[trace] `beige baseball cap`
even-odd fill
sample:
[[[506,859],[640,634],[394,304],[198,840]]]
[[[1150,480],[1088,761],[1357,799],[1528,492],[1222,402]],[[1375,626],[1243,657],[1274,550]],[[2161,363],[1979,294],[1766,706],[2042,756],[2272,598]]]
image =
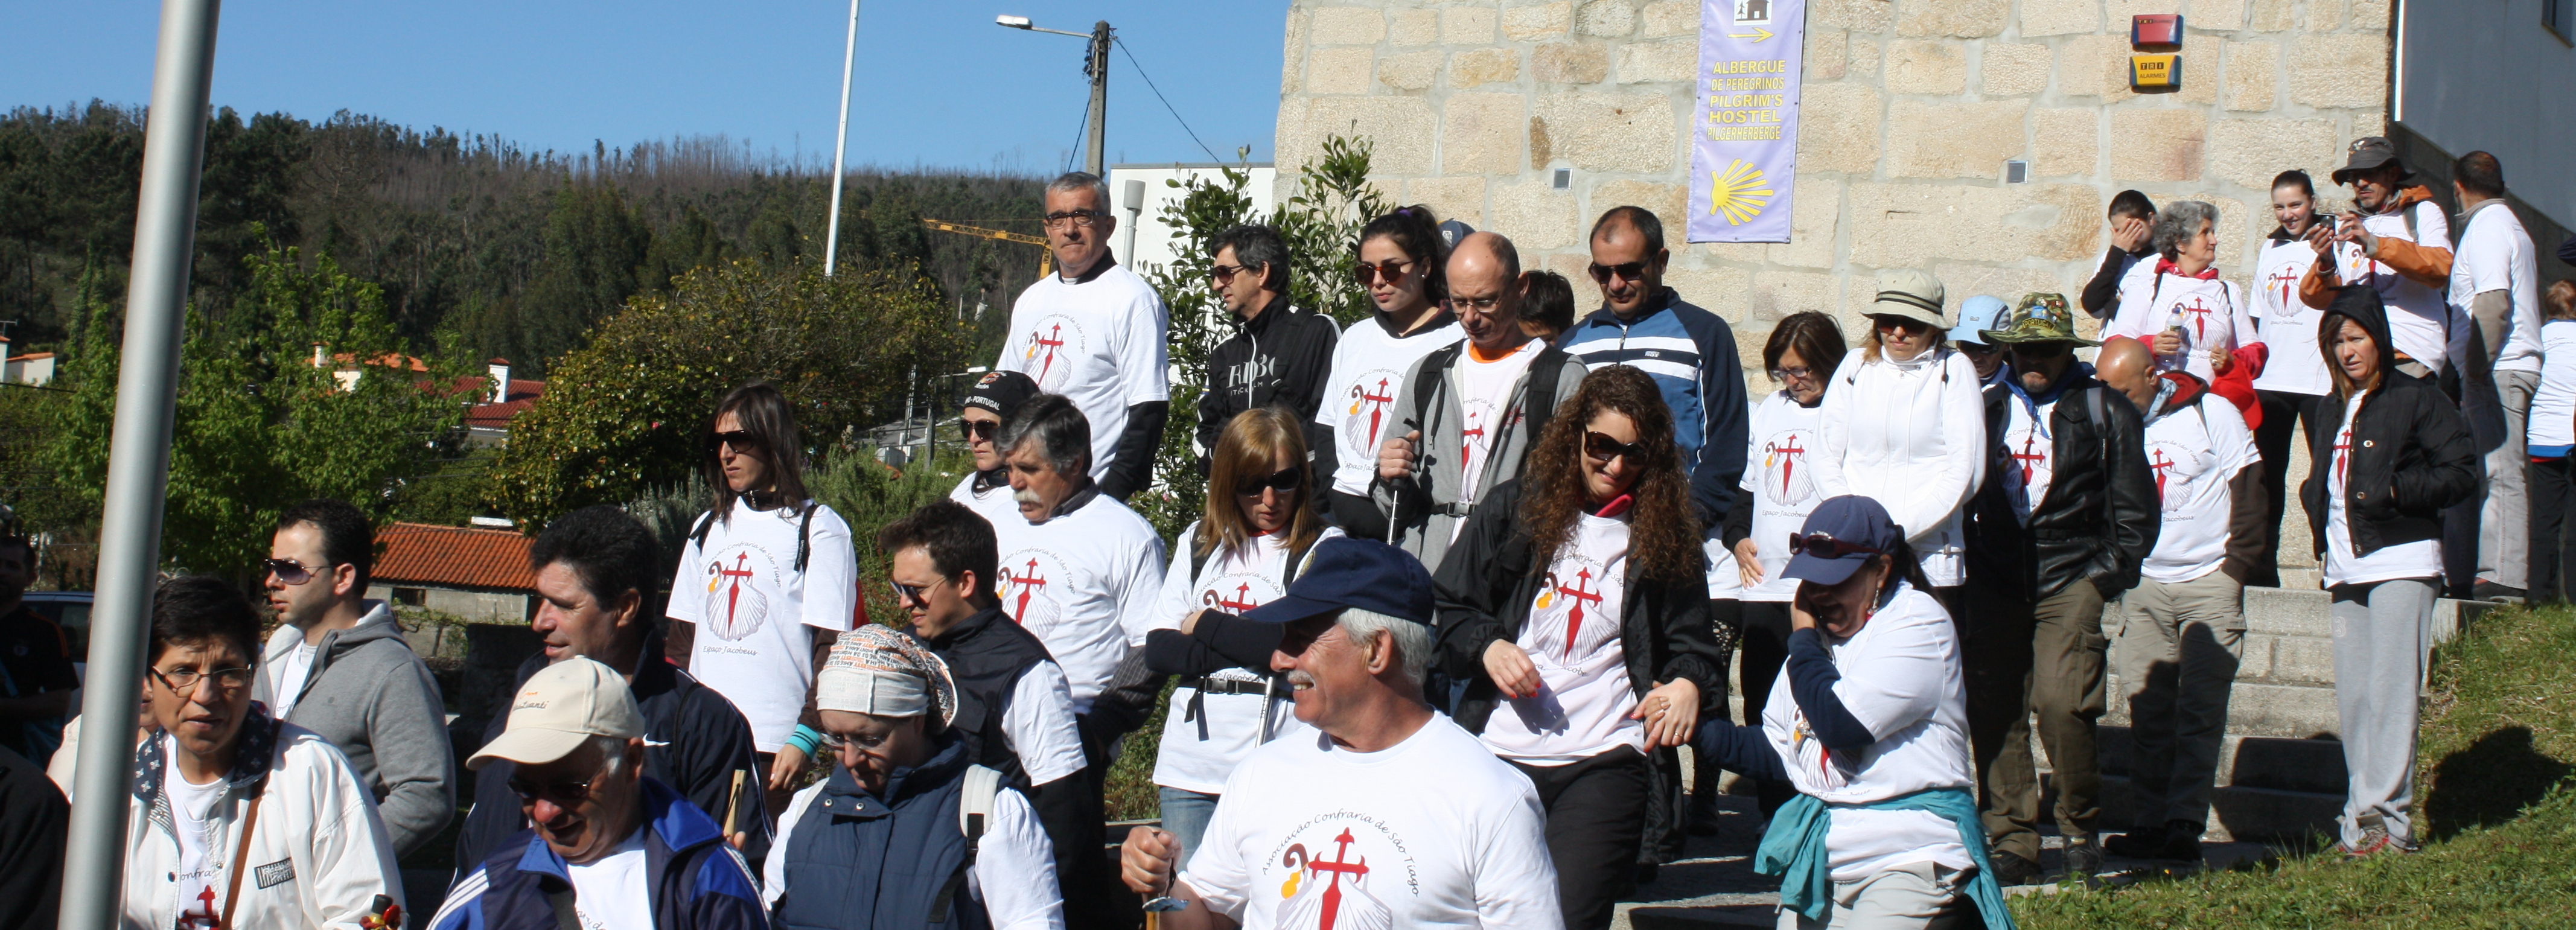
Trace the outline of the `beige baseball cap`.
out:
[[[468,769],[479,769],[492,760],[503,759],[522,764],[546,764],[568,755],[594,735],[630,740],[646,734],[640,712],[624,678],[608,666],[583,656],[551,664],[531,677],[514,695],[504,732],[467,760]]]

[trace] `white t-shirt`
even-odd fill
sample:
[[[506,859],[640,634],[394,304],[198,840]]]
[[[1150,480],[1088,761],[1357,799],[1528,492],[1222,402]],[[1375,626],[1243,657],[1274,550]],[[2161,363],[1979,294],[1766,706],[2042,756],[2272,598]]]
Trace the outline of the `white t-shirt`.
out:
[[[639,826],[609,854],[587,864],[567,863],[567,875],[574,892],[574,910],[585,930],[619,930],[653,926],[650,887],[646,879],[647,861],[643,826]]]
[[[1267,743],[1234,770],[1197,849],[1179,876],[1214,911],[1228,915],[1247,930],[1332,926],[1354,930],[1449,927],[1562,930],[1558,883],[1543,833],[1545,817],[1531,782],[1445,716],[1437,714],[1403,742],[1371,754],[1341,749],[1324,736]]]
[[[1542,681],[1535,696],[1502,702],[1496,706],[1480,737],[1496,756],[1533,765],[1552,766],[1580,761],[1625,745],[1644,750],[1642,722],[1628,719],[1638,702],[1627,669],[1621,632],[1629,539],[1629,520],[1582,514],[1569,545],[1552,560],[1515,643],[1528,654]]]
[[[2318,257],[2313,246],[2302,240],[2283,242],[2267,241],[2257,260],[2254,325],[2270,351],[2263,373],[2254,380],[2255,389],[2321,396],[2333,387],[2316,337],[2324,312],[2306,306],[2299,296],[2299,282]]]
[[[1003,739],[1019,760],[1032,785],[1044,785],[1081,770],[1087,763],[1080,740],[1069,683],[1058,663],[1047,660],[1034,666],[1015,683],[1010,705],[1005,711],[1001,727]]]
[[[1200,739],[1202,720],[1185,720],[1187,707],[1198,694],[1194,679],[1183,679],[1170,698],[1153,776],[1154,784],[1205,794],[1219,793],[1236,765],[1261,744],[1265,707],[1273,739],[1311,738],[1312,729],[1294,718],[1293,703],[1283,686],[1276,702],[1263,694],[1207,694],[1202,700],[1206,738]],[[1202,608],[1236,615],[1284,596],[1289,549],[1279,533],[1255,537],[1238,546],[1215,548],[1193,578],[1191,569],[1202,524],[1193,524],[1179,537],[1154,612],[1155,629],[1178,629],[1182,621]],[[1262,685],[1269,678],[1239,667],[1222,670],[1206,677]],[[1326,529],[1316,541],[1343,535],[1338,528]]]
[[[1850,640],[1827,644],[1840,678],[1831,689],[1844,708],[1878,740],[1855,757],[1837,756],[1821,743],[1793,697],[1787,667],[1781,669],[1763,711],[1763,732],[1782,759],[1797,790],[1827,803],[1833,820],[1826,839],[1832,880],[1854,881],[1885,869],[1925,860],[1964,870],[1972,864],[1956,823],[1926,811],[1880,811],[1856,807],[1935,788],[1969,788],[1975,785],[1965,721],[1962,661],[1954,625],[1936,598],[1901,582],[1899,590]]]
[[[1331,487],[1348,494],[1365,495],[1375,474],[1378,451],[1387,439],[1405,435],[1402,423],[1411,413],[1394,408],[1409,373],[1423,356],[1463,339],[1463,329],[1454,323],[1425,329],[1401,338],[1389,334],[1385,326],[1373,318],[1348,326],[1336,346],[1330,372],[1315,423],[1335,435],[1337,462]]]
[[[1786,541],[1803,527],[1808,515],[1821,500],[1808,457],[1818,445],[1822,406],[1810,408],[1799,405],[1789,391],[1780,390],[1763,400],[1751,411],[1747,468],[1740,486],[1746,493],[1745,504],[1754,508],[1748,539],[1756,544],[1765,581],[1742,592],[1741,600],[1760,602],[1786,602],[1793,599],[1799,583],[1782,575],[1791,554]]]
[[[759,752],[775,752],[792,733],[812,680],[812,628],[843,632],[853,628],[857,602],[855,557],[848,525],[827,506],[815,504],[806,538],[807,566],[803,573],[795,571],[803,514],[791,506],[756,512],[738,500],[729,519],[712,520],[703,543],[686,545],[672,587],[667,616],[696,624],[690,674],[729,699],[750,724]]]
[[[998,527],[1005,519],[1022,521],[1011,487],[1007,482],[996,485],[980,494],[973,492],[976,475],[970,474],[948,495],[951,499],[963,504]]]
[[[2328,548],[2321,575],[2325,587],[2407,578],[2432,578],[2441,575],[2441,555],[2437,538],[2381,547],[2365,558],[2355,556],[2345,505],[2353,421],[2368,392],[2356,392],[2348,401],[2332,447],[2327,488],[2329,519],[2326,533]]]
[[[2057,399],[2033,407],[2017,394],[2006,398],[2008,413],[2004,439],[2009,459],[2001,477],[2007,498],[2014,508],[2017,519],[2027,525],[2031,511],[2044,502],[2053,477],[2055,447],[2050,429],[2054,408],[2066,396],[2062,392]]]
[[[271,690],[274,706],[271,712],[272,719],[286,720],[308,680],[317,651],[317,645],[307,642],[299,644],[290,652],[280,657],[272,673]]]
[[[1063,930],[1062,902],[1054,866],[1051,842],[1027,800],[1016,789],[1004,788],[995,793],[992,813],[975,846],[974,865],[968,870],[967,894],[982,903],[993,930]],[[764,862],[762,900],[773,911],[785,892],[786,856],[793,834],[816,796],[827,786],[819,782],[796,792],[779,822],[779,831]],[[628,926],[649,927],[649,922]]]
[[[1067,676],[1075,713],[1087,714],[1092,701],[1106,686],[1129,647],[1141,646],[1153,620],[1151,611],[1162,582],[1163,545],[1151,526],[1129,508],[1104,494],[1096,494],[1079,508],[1036,525],[1017,517],[995,522],[999,559],[994,588],[1004,614],[1019,623],[1044,644]]]
[[[1092,440],[1092,477],[1101,478],[1113,462],[1131,405],[1168,400],[1168,311],[1158,292],[1125,266],[1113,264],[1085,283],[1070,283],[1059,274],[1047,274],[1024,290],[1013,304],[1009,331],[994,370],[1023,372],[1035,380],[1043,392],[1068,396],[1089,422]]]
[[[173,816],[173,831],[177,838],[178,866],[169,885],[175,902],[173,913],[218,916],[225,902],[226,866],[232,850],[224,847],[224,823],[215,811],[227,795],[228,781],[223,775],[204,785],[192,784],[181,774],[175,737],[164,734],[162,751],[165,764],[163,786]]]
[[[2359,243],[2342,243],[2334,249],[2342,284],[2370,284],[2380,293],[2388,310],[2391,343],[2399,352],[2437,372],[2444,370],[2455,342],[2464,343],[2466,333],[2454,325],[2453,312],[2443,292],[2405,277],[2392,267],[2362,255]],[[2449,241],[2449,223],[2439,206],[2425,200],[2406,208],[2416,216],[2418,236],[2408,236],[2405,217],[2398,213],[2375,214],[2364,218],[2363,227],[2377,237],[2426,243],[2429,248],[2446,248]]]
[[[2531,447],[2576,445],[2576,320],[2550,320],[2539,329],[2545,353],[2540,383],[2528,413],[2527,445]]]
[[[2154,548],[2141,565],[2143,576],[2160,582],[2177,583],[2199,578],[2223,564],[2229,539],[2232,498],[2229,483],[2246,468],[2259,465],[2260,457],[2240,412],[2224,398],[2206,392],[2188,408],[2172,411],[2148,423],[2144,431],[2145,454],[2161,500],[2161,528]]]
[[[2539,372],[2543,365],[2539,335],[2542,325],[2534,249],[2531,238],[2509,206],[2500,202],[2476,210],[2465,226],[2452,264],[2448,300],[2455,309],[2466,315],[2476,294],[2500,290],[2509,292],[2511,302],[2501,354],[2493,367],[2497,371]]]
[[[1492,434],[1513,425],[1499,420],[1510,415],[1515,387],[1520,383],[1536,356],[1547,347],[1545,342],[1533,339],[1501,358],[1490,362],[1478,360],[1472,346],[1463,350],[1453,371],[1459,390],[1462,416],[1458,438],[1462,476],[1461,501],[1475,501],[1482,472],[1487,466]],[[1463,529],[1466,521],[1460,520],[1452,530]]]
[[[2151,343],[2156,336],[2178,326],[2183,345],[2176,353],[2156,357],[2159,370],[2184,370],[2206,381],[2216,376],[2208,354],[2215,348],[2233,349],[2261,341],[2240,288],[2222,279],[2189,277],[2176,273],[2160,273],[2161,259],[2140,262],[2121,280],[2117,313],[2103,330],[2103,336],[2125,335]]]

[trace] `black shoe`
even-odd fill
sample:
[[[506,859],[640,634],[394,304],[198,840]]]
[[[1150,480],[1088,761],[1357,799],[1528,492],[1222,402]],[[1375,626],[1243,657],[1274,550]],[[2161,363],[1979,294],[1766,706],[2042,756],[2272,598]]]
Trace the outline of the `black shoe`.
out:
[[[2164,827],[2137,828],[2125,834],[2109,837],[2103,840],[2102,847],[2109,855],[2130,859],[2151,859],[2162,858],[2161,854],[2169,844],[2169,831]],[[2196,850],[2196,832],[2193,836]]]
[[[2103,848],[2093,836],[2067,837],[2064,849],[2065,859],[2065,874],[2071,878],[2089,877],[2102,872],[2103,858]]]
[[[1660,865],[1652,863],[1638,863],[1636,873],[1636,885],[1646,885],[1654,883],[1659,876]]]
[[[2491,581],[2481,580],[2472,585],[2471,600],[2494,601],[2506,598],[2525,599],[2527,595],[2524,589],[2509,587]]]
[[[1719,812],[1714,806],[1702,807],[1694,805],[1690,811],[1687,831],[1689,835],[1703,837],[1717,836],[1720,832]]]
[[[2149,858],[2187,862],[2197,862],[2203,859],[2200,838],[2205,828],[2203,824],[2177,820],[2168,822],[2165,827],[2165,839],[2161,849]]]
[[[2013,853],[1995,851],[1990,859],[1996,881],[2003,886],[2031,885],[2037,882],[2041,874],[2041,868],[2037,863]]]

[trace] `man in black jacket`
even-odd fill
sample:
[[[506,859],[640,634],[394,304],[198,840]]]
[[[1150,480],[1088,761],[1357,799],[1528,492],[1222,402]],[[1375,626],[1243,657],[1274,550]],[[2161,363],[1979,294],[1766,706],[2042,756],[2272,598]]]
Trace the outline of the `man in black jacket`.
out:
[[[1211,286],[1235,320],[1235,332],[1211,350],[1202,376],[1197,439],[1200,474],[1208,472],[1208,454],[1215,448],[1225,426],[1239,413],[1262,406],[1279,406],[1311,425],[1317,415],[1340,332],[1329,316],[1288,306],[1291,260],[1285,241],[1269,226],[1251,223],[1225,231],[1211,240]],[[1310,428],[1309,447],[1319,447],[1330,437]]]
[[[2009,346],[2016,378],[1989,450],[1988,474],[1971,511],[1980,516],[1969,537],[1968,608],[1961,615],[1969,723],[1986,826],[1999,879],[2015,884],[2037,876],[2040,842],[2036,830],[2040,792],[2028,739],[2034,710],[2059,792],[2055,818],[2065,839],[2069,873],[2088,874],[2098,869],[2102,854],[2093,832],[2101,792],[2094,724],[2105,711],[2105,640],[2100,629],[2105,603],[2134,586],[2158,533],[2159,505],[2143,449],[2141,416],[2125,396],[2095,380],[2090,368],[2072,357],[2075,346],[2099,344],[2075,337],[2071,314],[2061,294],[2029,294],[1983,338]]]
[[[531,545],[530,560],[541,605],[531,625],[543,640],[543,652],[524,661],[516,672],[518,687],[550,664],[584,656],[624,672],[646,726],[643,774],[670,786],[711,818],[750,862],[763,861],[770,838],[753,736],[745,718],[726,698],[669,662],[645,602],[662,574],[656,537],[640,523],[615,506],[599,505],[576,511],[551,523]],[[475,773],[475,799],[456,842],[457,879],[470,875],[486,856],[527,827],[520,798],[508,785],[516,763],[494,758]],[[506,714],[487,725],[484,742],[498,738],[506,728]]]

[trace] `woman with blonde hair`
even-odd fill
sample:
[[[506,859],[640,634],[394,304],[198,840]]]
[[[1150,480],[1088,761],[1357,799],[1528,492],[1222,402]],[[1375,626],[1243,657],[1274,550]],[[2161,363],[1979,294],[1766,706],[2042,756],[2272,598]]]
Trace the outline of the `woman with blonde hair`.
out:
[[[1943,284],[1925,271],[1902,269],[1881,273],[1876,299],[1865,311],[1873,328],[1835,370],[1817,422],[1817,452],[1811,456],[1815,498],[1862,495],[1879,501],[1903,530],[1937,596],[1945,598],[1964,581],[1964,507],[1982,481],[1986,438],[1981,381],[1970,358],[1947,344]]]
[[[1211,456],[1204,516],[1180,535],[1155,610],[1148,662],[1157,671],[1183,676],[1167,714],[1153,778],[1160,791],[1163,827],[1178,836],[1184,849],[1196,848],[1232,768],[1260,744],[1305,728],[1282,705],[1288,689],[1275,686],[1263,647],[1233,650],[1229,660],[1192,639],[1204,612],[1237,615],[1282,596],[1316,542],[1341,533],[1324,525],[1311,501],[1316,488],[1299,419],[1279,407],[1257,407],[1237,415],[1227,424]],[[1208,631],[1276,635],[1277,625],[1208,623]]]

